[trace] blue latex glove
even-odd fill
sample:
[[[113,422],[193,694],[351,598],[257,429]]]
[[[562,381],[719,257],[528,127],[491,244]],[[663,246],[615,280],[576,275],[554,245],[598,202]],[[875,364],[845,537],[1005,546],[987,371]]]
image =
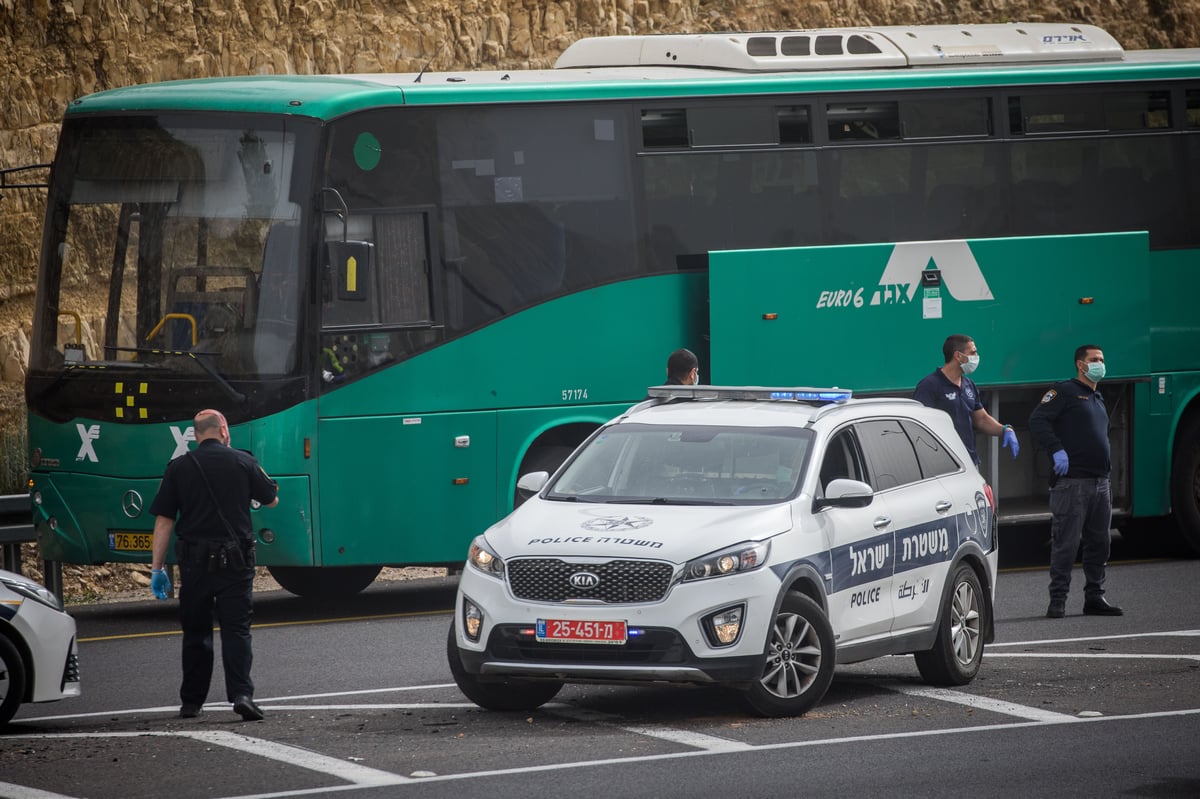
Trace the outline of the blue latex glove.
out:
[[[167,599],[172,587],[170,580],[164,569],[156,569],[152,570],[151,589],[154,595],[158,599],[163,600]]]
[[[1069,467],[1069,462],[1067,453],[1061,449],[1053,453],[1053,469],[1055,474],[1059,476],[1064,476],[1068,473]]]
[[[1012,428],[1005,428],[1002,434],[1002,446],[1010,448],[1012,455],[1014,459],[1018,456],[1020,447],[1016,435]]]

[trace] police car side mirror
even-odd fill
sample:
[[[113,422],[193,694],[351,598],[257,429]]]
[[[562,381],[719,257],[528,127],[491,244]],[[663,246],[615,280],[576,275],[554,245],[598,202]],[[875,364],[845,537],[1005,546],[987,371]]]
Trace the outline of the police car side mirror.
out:
[[[825,496],[814,499],[814,511],[819,511],[827,507],[858,508],[865,507],[871,504],[873,500],[873,490],[870,485],[862,481],[841,478],[831,481],[825,489]]]
[[[538,493],[545,485],[549,478],[549,473],[545,471],[538,471],[524,474],[518,479],[517,490],[524,500]]]

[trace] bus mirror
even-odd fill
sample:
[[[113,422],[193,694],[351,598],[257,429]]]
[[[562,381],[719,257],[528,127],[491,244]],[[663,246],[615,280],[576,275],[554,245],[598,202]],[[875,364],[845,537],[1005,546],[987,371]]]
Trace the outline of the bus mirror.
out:
[[[373,261],[373,243],[361,241],[333,241],[327,243],[328,261],[332,268],[336,289],[335,293],[337,300],[364,301],[368,299],[372,276],[371,272]]]

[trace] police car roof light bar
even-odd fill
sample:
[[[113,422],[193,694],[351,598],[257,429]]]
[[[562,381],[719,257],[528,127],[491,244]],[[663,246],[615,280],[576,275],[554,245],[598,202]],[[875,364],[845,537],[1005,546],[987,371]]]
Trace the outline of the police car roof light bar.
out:
[[[769,401],[791,401],[817,404],[844,403],[852,397],[851,389],[804,387],[715,386],[709,385],[662,385],[648,388],[648,395],[652,398],[663,398],[703,400],[723,399]]]

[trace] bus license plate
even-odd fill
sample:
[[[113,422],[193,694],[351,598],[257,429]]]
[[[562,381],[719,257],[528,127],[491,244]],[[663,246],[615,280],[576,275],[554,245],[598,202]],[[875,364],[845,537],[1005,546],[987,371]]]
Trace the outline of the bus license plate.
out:
[[[613,644],[618,645],[625,644],[627,640],[626,622],[622,621],[592,621],[549,619],[537,619],[535,637],[538,642],[555,643]]]
[[[109,550],[120,551],[147,552],[152,551],[153,533],[120,532],[109,533]]]

